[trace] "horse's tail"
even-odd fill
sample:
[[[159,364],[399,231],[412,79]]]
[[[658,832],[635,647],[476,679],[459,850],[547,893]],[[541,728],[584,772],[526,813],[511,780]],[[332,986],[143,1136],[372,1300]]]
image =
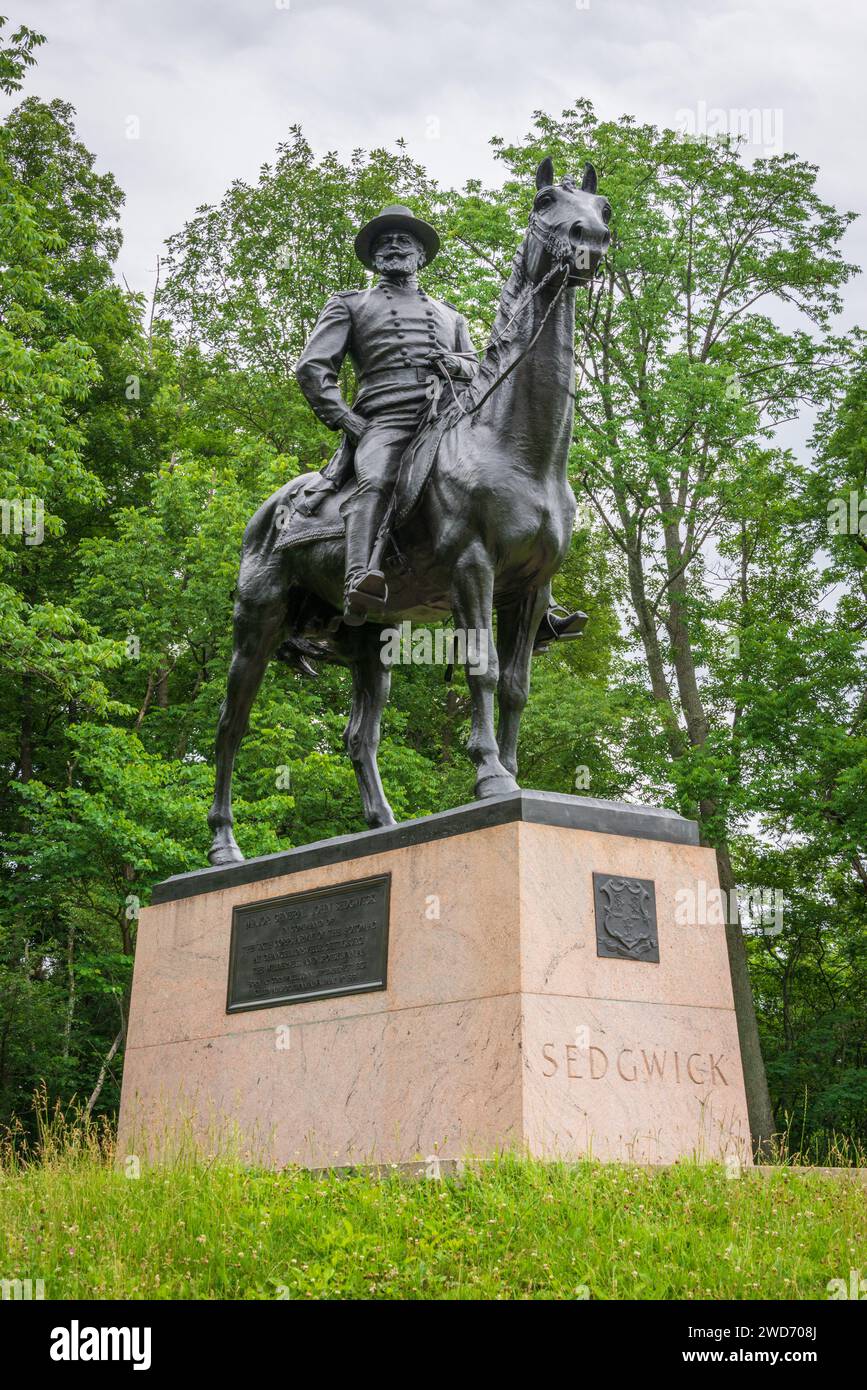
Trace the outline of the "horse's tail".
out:
[[[285,627],[286,634],[274,654],[274,659],[283,662],[307,678],[316,678],[320,674],[313,662],[334,662],[337,657],[334,648],[328,644],[327,635],[330,614],[312,594],[300,586],[292,584],[287,595]],[[321,631],[325,637],[324,641],[317,640],[316,634]],[[313,634],[309,635],[311,619],[313,619]]]
[[[301,636],[289,635],[280,645],[274,653],[274,659],[285,663],[307,678],[318,678],[319,672],[312,662],[326,658],[327,652],[318,644]]]

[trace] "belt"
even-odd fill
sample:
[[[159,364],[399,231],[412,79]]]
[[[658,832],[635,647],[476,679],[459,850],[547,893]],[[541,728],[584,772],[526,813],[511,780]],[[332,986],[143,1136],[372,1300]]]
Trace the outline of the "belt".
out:
[[[364,373],[359,379],[359,391],[370,385],[381,385],[393,383],[399,385],[420,383],[425,385],[436,373],[433,364],[427,364],[423,366],[391,367],[372,370]]]

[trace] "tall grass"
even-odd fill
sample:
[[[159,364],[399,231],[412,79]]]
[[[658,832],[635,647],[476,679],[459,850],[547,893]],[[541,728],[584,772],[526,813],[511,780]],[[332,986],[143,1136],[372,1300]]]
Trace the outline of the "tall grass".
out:
[[[836,1168],[867,1167],[867,1148],[862,1140],[840,1133],[833,1129],[807,1130],[809,1096],[805,1088],[801,1112],[785,1112],[783,1131],[774,1137],[771,1162],[792,1166],[798,1165]]]
[[[51,1105],[44,1087],[34,1092],[30,1126],[26,1125],[18,1118],[0,1130],[0,1175],[7,1176],[37,1167],[47,1169],[61,1167],[66,1171],[79,1165],[109,1167],[113,1164],[115,1153],[115,1130],[107,1116],[92,1117],[83,1105],[75,1099],[65,1105],[59,1101]]]
[[[43,1280],[46,1298],[342,1299],[826,1298],[830,1280],[848,1280],[851,1268],[867,1276],[867,1194],[860,1183],[781,1167],[771,1177],[730,1176],[722,1166],[685,1163],[663,1170],[593,1163],[545,1164],[508,1155],[467,1169],[459,1178],[406,1180],[395,1171],[380,1177],[361,1171],[343,1177],[294,1169],[267,1171],[225,1156],[206,1164],[187,1154],[162,1167],[117,1167],[110,1130],[80,1112],[45,1109],[33,1143],[7,1134],[0,1163],[0,1279]]]

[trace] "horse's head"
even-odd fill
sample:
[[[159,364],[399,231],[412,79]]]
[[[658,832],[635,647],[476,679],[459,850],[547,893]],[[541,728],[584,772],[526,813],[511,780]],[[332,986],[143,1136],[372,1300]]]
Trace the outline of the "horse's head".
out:
[[[561,264],[569,267],[568,285],[589,284],[593,279],[598,265],[610,242],[608,224],[611,209],[607,199],[597,194],[597,176],[592,164],[586,163],[580,188],[569,175],[555,185],[552,159],[547,158],[538,165],[536,176],[537,192],[528,227],[529,239],[540,244],[544,254],[536,257],[536,274],[540,276],[554,265]]]

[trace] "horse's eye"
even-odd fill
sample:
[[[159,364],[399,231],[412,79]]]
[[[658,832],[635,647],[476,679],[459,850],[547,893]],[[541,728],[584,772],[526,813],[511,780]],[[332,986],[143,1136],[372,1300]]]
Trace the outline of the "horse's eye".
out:
[[[611,209],[609,205],[605,205],[601,210],[601,214],[603,221],[607,224],[609,223],[611,214]]]

